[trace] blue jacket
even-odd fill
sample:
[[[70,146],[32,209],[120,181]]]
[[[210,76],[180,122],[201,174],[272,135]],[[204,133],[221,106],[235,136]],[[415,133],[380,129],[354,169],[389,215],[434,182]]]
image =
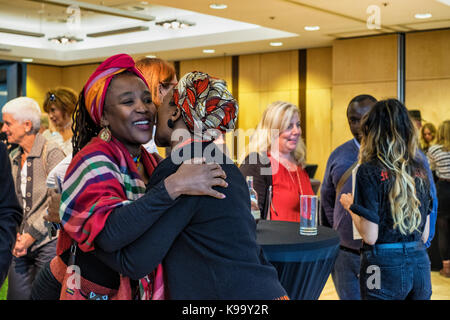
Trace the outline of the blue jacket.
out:
[[[12,248],[15,243],[17,230],[22,220],[22,210],[16,197],[11,171],[11,164],[4,144],[0,141],[0,225],[0,288],[5,279],[12,259]]]
[[[354,249],[360,249],[361,244],[361,240],[353,240],[352,223],[351,217],[342,206],[339,201],[341,193],[352,193],[352,181],[351,176],[343,186],[340,194],[336,197],[336,187],[341,177],[348,168],[357,160],[359,152],[359,146],[355,139],[351,139],[334,150],[331,154],[328,160],[324,178],[321,187],[321,204],[328,223],[339,233],[341,240],[341,245]],[[425,245],[429,247],[434,236],[435,232],[435,226],[437,214],[437,200],[436,189],[431,171],[426,156],[419,150],[419,156],[423,163],[426,169],[430,183],[431,192],[433,199],[433,207],[430,216],[430,227],[429,238]]]

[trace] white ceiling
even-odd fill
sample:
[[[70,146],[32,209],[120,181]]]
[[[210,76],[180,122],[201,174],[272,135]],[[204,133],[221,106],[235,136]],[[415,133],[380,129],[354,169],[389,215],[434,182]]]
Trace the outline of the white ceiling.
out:
[[[397,32],[450,28],[450,0],[189,0],[161,0],[145,1],[115,0],[105,1],[87,0],[81,1],[59,0],[18,0],[12,1],[0,0],[0,59],[21,61],[22,58],[32,58],[34,63],[42,63],[56,65],[70,65],[100,61],[113,54],[124,52],[134,56],[155,55],[167,60],[180,60],[207,57],[329,46],[334,39]],[[174,18],[196,24],[186,29],[172,30],[155,25],[156,22]],[[92,38],[88,34],[132,27],[148,27],[149,30]],[[379,11],[381,24],[379,29],[369,29],[367,22],[374,11],[366,11],[374,4]],[[70,35],[84,40],[78,43],[63,45],[50,42],[49,37]],[[67,8],[71,3],[81,6],[79,24]],[[3,29],[37,33],[41,37],[12,34]],[[228,6],[225,10],[214,10],[208,6],[213,3],[222,3]],[[414,17],[415,13],[432,13],[431,18],[421,20]],[[319,31],[305,31],[304,26],[319,25]],[[268,44],[273,41],[283,42],[282,47],[272,47]],[[203,53],[203,49],[216,49],[214,54]],[[118,16],[116,12],[130,14],[134,18]],[[115,11],[107,14],[98,11]]]

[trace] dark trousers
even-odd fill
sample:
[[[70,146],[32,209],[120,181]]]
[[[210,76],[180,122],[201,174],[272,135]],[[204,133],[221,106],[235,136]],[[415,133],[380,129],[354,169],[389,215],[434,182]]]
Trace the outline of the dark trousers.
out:
[[[438,239],[439,249],[440,255],[442,260],[450,260],[450,217],[437,217]]]
[[[59,300],[62,286],[58,281],[53,275],[50,268],[50,261],[41,269],[36,278],[33,284],[31,294],[31,300]]]
[[[29,252],[24,256],[18,258],[14,257],[8,273],[8,287],[7,300],[29,300],[31,296],[31,289],[36,276],[46,263],[50,262],[56,254],[56,239],[31,252]]]
[[[437,226],[439,235],[438,238],[439,250],[442,260],[450,260],[450,246],[449,242],[450,238],[450,181],[438,180],[436,185],[438,201],[438,205]]]
[[[359,283],[360,261],[360,256],[352,252],[346,251],[340,249],[337,257],[331,274],[332,278],[335,288],[340,300],[361,300],[360,288]]]

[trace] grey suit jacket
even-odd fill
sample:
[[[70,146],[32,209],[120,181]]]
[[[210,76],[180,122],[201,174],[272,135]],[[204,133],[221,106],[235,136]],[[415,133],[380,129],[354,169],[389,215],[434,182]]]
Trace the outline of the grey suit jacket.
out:
[[[57,145],[47,141],[42,135],[37,134],[33,145],[24,164],[27,166],[27,172],[26,193],[22,196],[21,187],[21,157],[23,150],[19,147],[12,151],[10,155],[11,159],[12,173],[14,181],[16,194],[20,204],[23,208],[23,219],[19,231],[21,233],[28,233],[37,240],[33,244],[29,249],[32,251],[51,241],[49,237],[47,227],[43,218],[46,214],[49,199],[46,181],[48,173],[65,157],[64,153]]]

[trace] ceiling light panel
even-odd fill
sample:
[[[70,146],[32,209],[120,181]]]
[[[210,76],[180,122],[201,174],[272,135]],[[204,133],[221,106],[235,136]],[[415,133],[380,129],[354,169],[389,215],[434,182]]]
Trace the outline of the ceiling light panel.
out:
[[[307,31],[316,31],[320,30],[320,26],[306,26],[303,28]]]
[[[281,46],[284,44],[281,42],[270,42],[270,46],[277,47]]]
[[[101,37],[114,35],[128,33],[134,32],[145,31],[149,30],[149,27],[145,26],[139,26],[137,27],[133,27],[129,28],[119,29],[105,31],[94,33],[87,34],[86,36],[91,37]]]
[[[209,7],[212,9],[219,10],[227,9],[225,8],[229,7],[225,4],[219,4],[215,3],[213,5],[212,3]]]
[[[432,14],[430,13],[418,13],[413,16],[417,19],[428,19],[432,17]]]

